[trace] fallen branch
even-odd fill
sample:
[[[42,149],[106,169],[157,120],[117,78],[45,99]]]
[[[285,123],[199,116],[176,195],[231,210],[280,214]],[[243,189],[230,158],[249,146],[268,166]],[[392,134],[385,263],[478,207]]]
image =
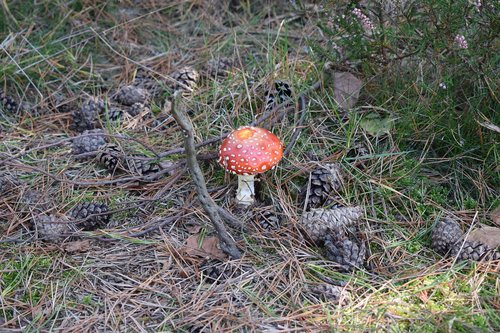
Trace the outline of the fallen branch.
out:
[[[185,142],[185,150],[187,159],[187,163],[201,203],[205,211],[209,217],[216,231],[220,241],[221,249],[233,259],[237,259],[241,258],[241,254],[234,241],[226,229],[220,216],[218,207],[209,195],[206,187],[206,183],[204,177],[197,161],[196,149],[194,139],[194,131],[190,120],[185,112],[179,108],[176,108],[179,92],[175,92],[171,107],[171,111],[176,121],[182,130]]]

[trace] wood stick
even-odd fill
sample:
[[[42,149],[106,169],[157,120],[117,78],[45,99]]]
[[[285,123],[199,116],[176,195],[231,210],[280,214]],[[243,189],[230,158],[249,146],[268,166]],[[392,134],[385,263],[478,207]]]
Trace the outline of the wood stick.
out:
[[[219,213],[219,209],[207,191],[205,179],[197,161],[197,157],[194,138],[194,130],[190,120],[184,110],[176,106],[180,92],[176,91],[172,100],[171,111],[176,121],[182,130],[185,142],[185,151],[187,159],[187,163],[193,180],[195,184],[199,199],[205,211],[209,217],[216,231],[218,237],[220,241],[221,249],[233,259],[237,259],[241,258],[241,253],[237,247],[233,239],[226,229]]]

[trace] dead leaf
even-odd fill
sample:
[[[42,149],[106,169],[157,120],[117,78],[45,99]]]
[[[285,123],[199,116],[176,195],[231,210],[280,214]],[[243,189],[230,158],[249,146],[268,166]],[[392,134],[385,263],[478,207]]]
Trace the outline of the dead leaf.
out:
[[[189,255],[195,256],[199,256],[205,258],[214,258],[224,260],[226,256],[223,251],[219,248],[219,241],[217,237],[203,237],[200,245],[200,234],[190,236],[186,241],[186,244],[183,248],[185,253]]]
[[[500,246],[500,228],[488,226],[483,226],[480,228],[476,229],[471,232],[467,238],[467,240],[472,241],[477,241],[482,243],[486,245],[492,249],[494,249]]]
[[[500,226],[500,206],[495,209],[489,214],[491,219],[495,225]]]
[[[359,99],[360,91],[362,87],[362,81],[352,74],[347,72],[333,72],[333,78],[334,98],[339,107],[344,110],[352,109],[355,105]]]
[[[69,253],[87,252],[90,248],[90,240],[83,240],[81,241],[77,241],[66,243],[65,242],[62,246],[63,251]]]
[[[202,228],[202,226],[198,224],[194,223],[188,223],[186,224],[185,225],[185,229],[191,234],[198,234]]]

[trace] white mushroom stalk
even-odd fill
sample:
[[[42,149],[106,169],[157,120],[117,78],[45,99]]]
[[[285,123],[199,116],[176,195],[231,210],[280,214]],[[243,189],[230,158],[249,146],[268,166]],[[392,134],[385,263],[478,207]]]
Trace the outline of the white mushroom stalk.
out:
[[[255,175],[238,175],[238,185],[236,199],[238,204],[246,206],[253,204],[255,195],[254,181]]]
[[[234,174],[238,175],[238,188],[236,198],[237,204],[247,206],[253,204],[255,195],[254,184],[254,178],[256,174],[262,173],[275,167],[282,157],[283,151],[283,146],[279,139],[273,134],[265,129],[254,127],[246,126],[238,129],[233,132],[222,142],[219,152],[219,163],[228,171]]]

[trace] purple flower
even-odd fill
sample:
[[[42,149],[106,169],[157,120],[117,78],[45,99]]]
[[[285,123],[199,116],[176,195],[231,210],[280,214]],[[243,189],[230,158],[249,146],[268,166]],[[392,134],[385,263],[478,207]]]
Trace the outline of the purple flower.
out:
[[[463,35],[456,35],[454,41],[458,48],[464,49],[468,49],[468,45],[467,41]]]
[[[364,14],[363,14],[359,8],[354,8],[352,11],[352,12],[358,19],[360,21],[362,25],[365,30],[373,30],[376,28],[375,27],[370,19]]]

